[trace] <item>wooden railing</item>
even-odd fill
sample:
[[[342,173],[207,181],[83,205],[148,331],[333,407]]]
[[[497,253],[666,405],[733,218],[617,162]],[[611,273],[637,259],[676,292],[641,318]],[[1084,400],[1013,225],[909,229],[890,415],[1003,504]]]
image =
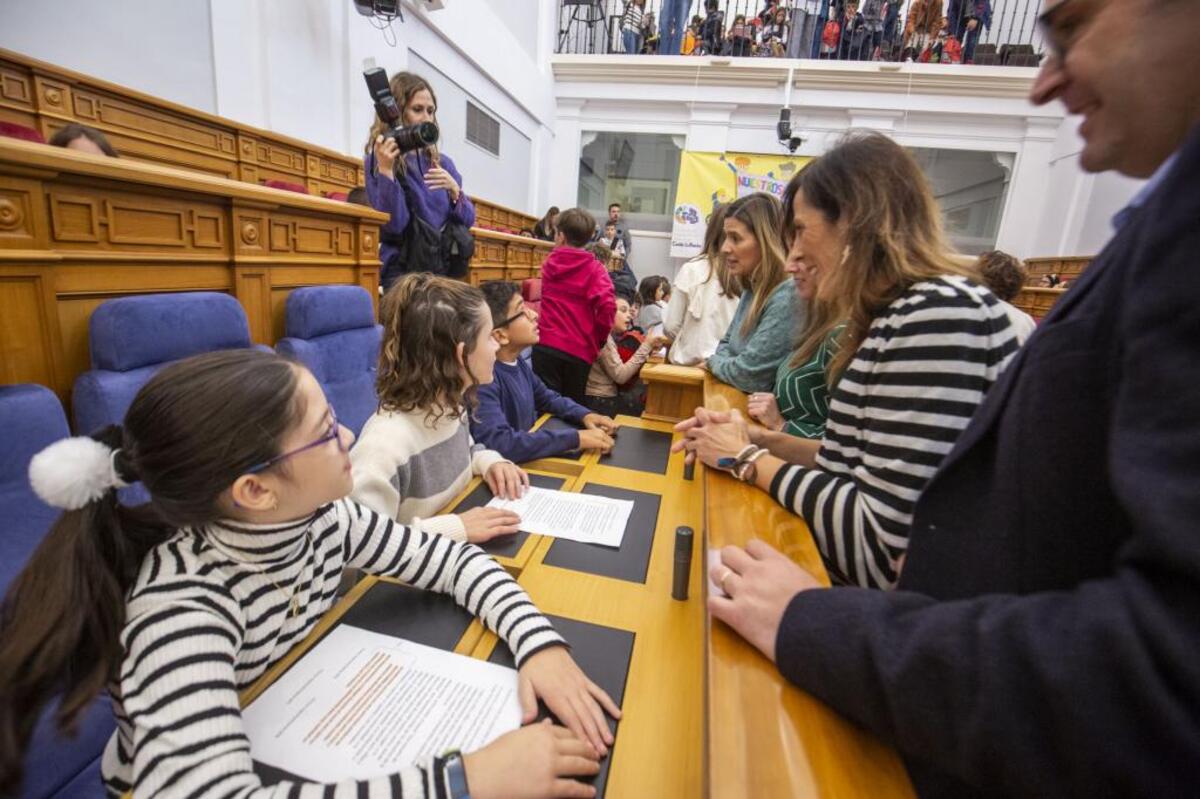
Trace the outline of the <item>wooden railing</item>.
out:
[[[94,308],[109,298],[138,294],[202,290],[228,292],[238,299],[247,313],[252,340],[270,345],[283,335],[286,296],[294,287],[325,284],[358,284],[376,298],[380,265],[376,247],[386,215],[359,205],[272,189],[189,170],[0,138],[0,383],[32,382],[50,386],[66,401],[76,375],[89,368],[88,321]]]
[[[253,184],[274,180],[303,185],[312,196],[342,195],[365,182],[362,159],[181,105],[0,48],[0,120],[36,129],[47,140],[58,130],[75,121],[100,130],[126,158],[178,167]],[[522,230],[532,229],[538,218],[473,196],[477,214],[476,237],[489,233],[506,233],[526,244],[532,240],[519,236]],[[521,247],[517,253],[496,255],[494,246],[509,247],[510,239],[490,237],[492,250],[474,258],[471,269],[522,266],[527,253],[533,252],[532,271],[535,275],[549,246]],[[490,278],[470,278],[474,283]]]

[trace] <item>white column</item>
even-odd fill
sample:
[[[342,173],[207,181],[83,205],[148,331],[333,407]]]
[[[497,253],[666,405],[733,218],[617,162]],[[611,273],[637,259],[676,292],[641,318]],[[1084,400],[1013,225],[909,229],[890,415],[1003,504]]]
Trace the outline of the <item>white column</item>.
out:
[[[1062,215],[1066,210],[1046,202],[1051,192],[1050,167],[1057,131],[1061,120],[1057,118],[1030,118],[1025,119],[1025,133],[1013,168],[997,238],[997,248],[1022,258],[1048,254],[1036,251],[1039,231],[1048,215]]]
[[[548,192],[544,205],[556,205],[563,209],[575,206],[578,201],[579,161],[581,153],[581,117],[586,101],[578,99],[558,99],[554,136],[550,149],[551,157],[547,165],[548,177]]]
[[[732,116],[738,104],[710,103],[697,102],[693,104],[690,110],[688,123],[686,149],[691,151],[708,152],[725,152],[728,145],[728,134]]]

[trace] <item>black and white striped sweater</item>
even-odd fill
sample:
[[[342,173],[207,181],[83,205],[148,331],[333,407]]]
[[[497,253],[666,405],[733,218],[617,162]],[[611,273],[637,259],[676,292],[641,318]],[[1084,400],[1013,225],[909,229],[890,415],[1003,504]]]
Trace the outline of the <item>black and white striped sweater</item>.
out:
[[[118,727],[102,758],[102,773],[111,796],[133,789],[135,796],[336,797],[442,797],[444,776],[440,758],[413,765],[392,776],[330,785],[283,783],[265,789],[254,774],[237,695],[281,658],[312,629],[333,603],[344,566],[397,578],[419,588],[447,593],[508,643],[519,665],[535,652],[564,642],[505,570],[477,547],[401,525],[349,500],[340,500],[297,522],[267,527],[223,523],[181,531],[148,554],[127,600],[127,617],[122,639],[125,655],[112,692]],[[300,601],[298,615],[289,615],[293,587]]]
[[[898,579],[897,562],[906,550],[914,505],[920,494],[1020,344],[1003,306],[989,291],[964,278],[947,276],[915,284],[878,315],[833,391],[825,435],[813,469],[792,465],[778,471],[770,490],[780,504],[806,519],[834,583],[890,589]]]

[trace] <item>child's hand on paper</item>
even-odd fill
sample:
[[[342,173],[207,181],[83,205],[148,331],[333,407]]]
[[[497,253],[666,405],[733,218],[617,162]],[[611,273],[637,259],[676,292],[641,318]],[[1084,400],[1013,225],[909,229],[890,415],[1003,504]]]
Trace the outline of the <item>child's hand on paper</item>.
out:
[[[599,770],[598,758],[590,745],[576,737],[570,730],[550,723],[548,718],[544,723],[526,726],[505,734],[481,749],[464,755],[463,763],[472,799],[497,799],[516,796],[541,798],[546,797],[594,797],[596,788],[571,778],[596,775]]]
[[[517,499],[524,495],[525,490],[529,485],[528,474],[513,463],[505,461],[494,464],[482,477],[494,495],[504,499]]]
[[[522,722],[527,724],[535,719],[537,714],[537,699],[541,699],[558,719],[579,738],[590,743],[601,757],[614,740],[605,719],[605,711],[614,718],[620,718],[622,713],[607,693],[588,678],[573,660],[565,647],[554,646],[541,651],[530,657],[519,670],[519,695],[523,713]]]
[[[520,519],[519,515],[512,511],[497,508],[481,507],[475,507],[458,515],[464,527],[467,540],[472,543],[479,543],[488,541],[496,537],[518,532]]]

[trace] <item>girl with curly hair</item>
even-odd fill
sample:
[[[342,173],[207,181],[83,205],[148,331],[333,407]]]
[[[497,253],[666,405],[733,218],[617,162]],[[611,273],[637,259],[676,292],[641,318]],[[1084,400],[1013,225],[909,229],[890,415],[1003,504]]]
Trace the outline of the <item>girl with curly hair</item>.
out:
[[[473,475],[480,475],[495,494],[509,499],[520,495],[529,484],[528,474],[497,453],[473,442],[465,418],[475,409],[478,386],[491,383],[498,344],[492,336],[492,316],[480,290],[464,283],[425,272],[402,276],[383,297],[379,313],[384,329],[377,379],[380,407],[364,426],[358,443],[351,453],[355,499],[382,514],[428,532],[474,543],[517,532],[519,519],[512,512],[480,507],[458,514],[434,515],[466,486]]]

